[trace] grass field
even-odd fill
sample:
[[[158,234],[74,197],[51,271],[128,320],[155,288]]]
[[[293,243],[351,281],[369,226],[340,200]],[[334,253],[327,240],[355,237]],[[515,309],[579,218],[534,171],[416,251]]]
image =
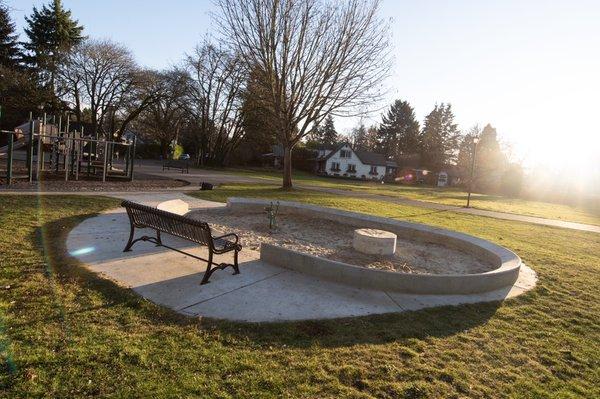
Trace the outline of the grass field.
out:
[[[321,177],[297,170],[293,176],[296,184],[327,188],[332,188],[393,197],[401,197],[409,199],[462,207],[466,205],[467,193],[456,188],[438,188],[422,186],[413,186],[367,182],[346,179]],[[555,219],[596,225],[600,225],[600,199],[596,204],[588,200],[584,206],[578,207],[554,203],[474,193],[471,199],[472,208]],[[231,169],[230,171],[237,174],[261,178],[273,182],[281,180],[281,173],[262,169]]]
[[[272,324],[242,324],[185,318],[143,300],[127,290],[92,275],[63,253],[66,233],[83,218],[118,204],[116,200],[79,197],[0,197],[0,352],[3,366],[0,375],[1,398],[109,396],[126,397],[196,397],[219,398],[289,397],[418,398],[591,398],[600,397],[600,235],[445,212],[438,212],[305,191],[282,193],[273,186],[234,185],[196,195],[220,201],[231,195],[291,199],[448,227],[497,242],[517,252],[539,275],[538,287],[526,294],[505,302],[467,305],[352,319]]]

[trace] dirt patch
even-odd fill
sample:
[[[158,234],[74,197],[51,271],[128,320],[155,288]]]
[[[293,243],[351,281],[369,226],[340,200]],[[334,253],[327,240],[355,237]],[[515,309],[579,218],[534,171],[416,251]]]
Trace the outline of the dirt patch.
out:
[[[82,173],[77,181],[70,179],[65,182],[63,173],[44,173],[40,181],[30,182],[21,175],[26,175],[26,170],[18,169],[14,171],[14,175],[19,177],[13,179],[11,186],[6,186],[5,172],[1,173],[0,184],[0,190],[47,191],[74,191],[87,191],[91,192],[98,191],[133,191],[154,190],[180,187],[188,185],[186,181],[153,175],[148,175],[141,173],[135,173],[133,181],[129,181],[123,177],[108,177],[106,182],[102,182],[101,177],[92,175],[88,176]]]
[[[269,230],[266,213],[258,213],[240,214],[221,209],[207,209],[193,212],[190,216],[195,219],[208,222],[215,232],[212,234],[233,232],[239,235],[243,246],[257,251],[262,243],[268,243],[294,250],[358,266],[399,272],[425,274],[460,274],[481,273],[494,269],[493,265],[483,261],[470,254],[440,245],[424,243],[398,238],[395,256],[380,256],[364,254],[356,251],[352,248],[353,230],[364,226],[352,226],[322,219],[296,215],[278,215],[278,228],[274,231]]]

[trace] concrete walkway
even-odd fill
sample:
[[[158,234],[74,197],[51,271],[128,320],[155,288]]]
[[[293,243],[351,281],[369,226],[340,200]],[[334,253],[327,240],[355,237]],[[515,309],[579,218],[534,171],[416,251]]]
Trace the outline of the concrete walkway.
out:
[[[530,223],[562,228],[600,233],[600,226],[586,224],[531,216],[484,210],[473,208],[468,208],[415,200],[399,197],[395,197],[337,189],[306,185],[301,185],[300,187],[312,190],[350,197],[370,199],[402,205],[418,207],[435,210],[455,212],[500,219]]]
[[[122,249],[128,237],[129,225],[126,215],[122,209],[115,209],[104,214],[85,220],[69,233],[67,247],[70,254],[86,264],[91,270],[133,290],[147,299],[186,315],[241,321],[258,322],[335,318],[416,310],[430,307],[489,301],[499,301],[521,294],[535,285],[536,275],[530,268],[524,266],[516,285],[492,292],[474,295],[412,295],[362,289],[327,281],[261,262],[257,251],[245,249],[240,253],[240,275],[232,275],[229,269],[215,272],[208,285],[199,285],[205,266],[200,262],[184,255],[155,246],[147,242],[137,242],[131,252],[123,253]],[[178,193],[152,194],[127,193],[124,198],[151,205],[164,200],[179,198],[189,203],[191,207],[223,207],[224,204],[200,200]],[[206,250],[164,234],[163,240],[166,244],[206,257]]]

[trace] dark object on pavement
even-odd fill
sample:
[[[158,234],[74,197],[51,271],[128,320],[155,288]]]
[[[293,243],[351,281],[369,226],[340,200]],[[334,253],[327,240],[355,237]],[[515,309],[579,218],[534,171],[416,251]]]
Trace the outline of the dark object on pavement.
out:
[[[203,190],[212,190],[213,188],[213,184],[205,182],[202,182],[200,186],[200,189]]]

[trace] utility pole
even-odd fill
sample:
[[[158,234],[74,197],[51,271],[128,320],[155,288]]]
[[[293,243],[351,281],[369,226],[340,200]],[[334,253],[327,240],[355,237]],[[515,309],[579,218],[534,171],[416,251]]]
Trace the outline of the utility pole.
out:
[[[470,178],[468,190],[468,194],[466,208],[470,208],[470,201],[473,185],[474,176],[475,164],[477,145],[477,144],[479,140],[479,136],[478,138],[477,136],[473,138],[473,147],[471,165]]]

